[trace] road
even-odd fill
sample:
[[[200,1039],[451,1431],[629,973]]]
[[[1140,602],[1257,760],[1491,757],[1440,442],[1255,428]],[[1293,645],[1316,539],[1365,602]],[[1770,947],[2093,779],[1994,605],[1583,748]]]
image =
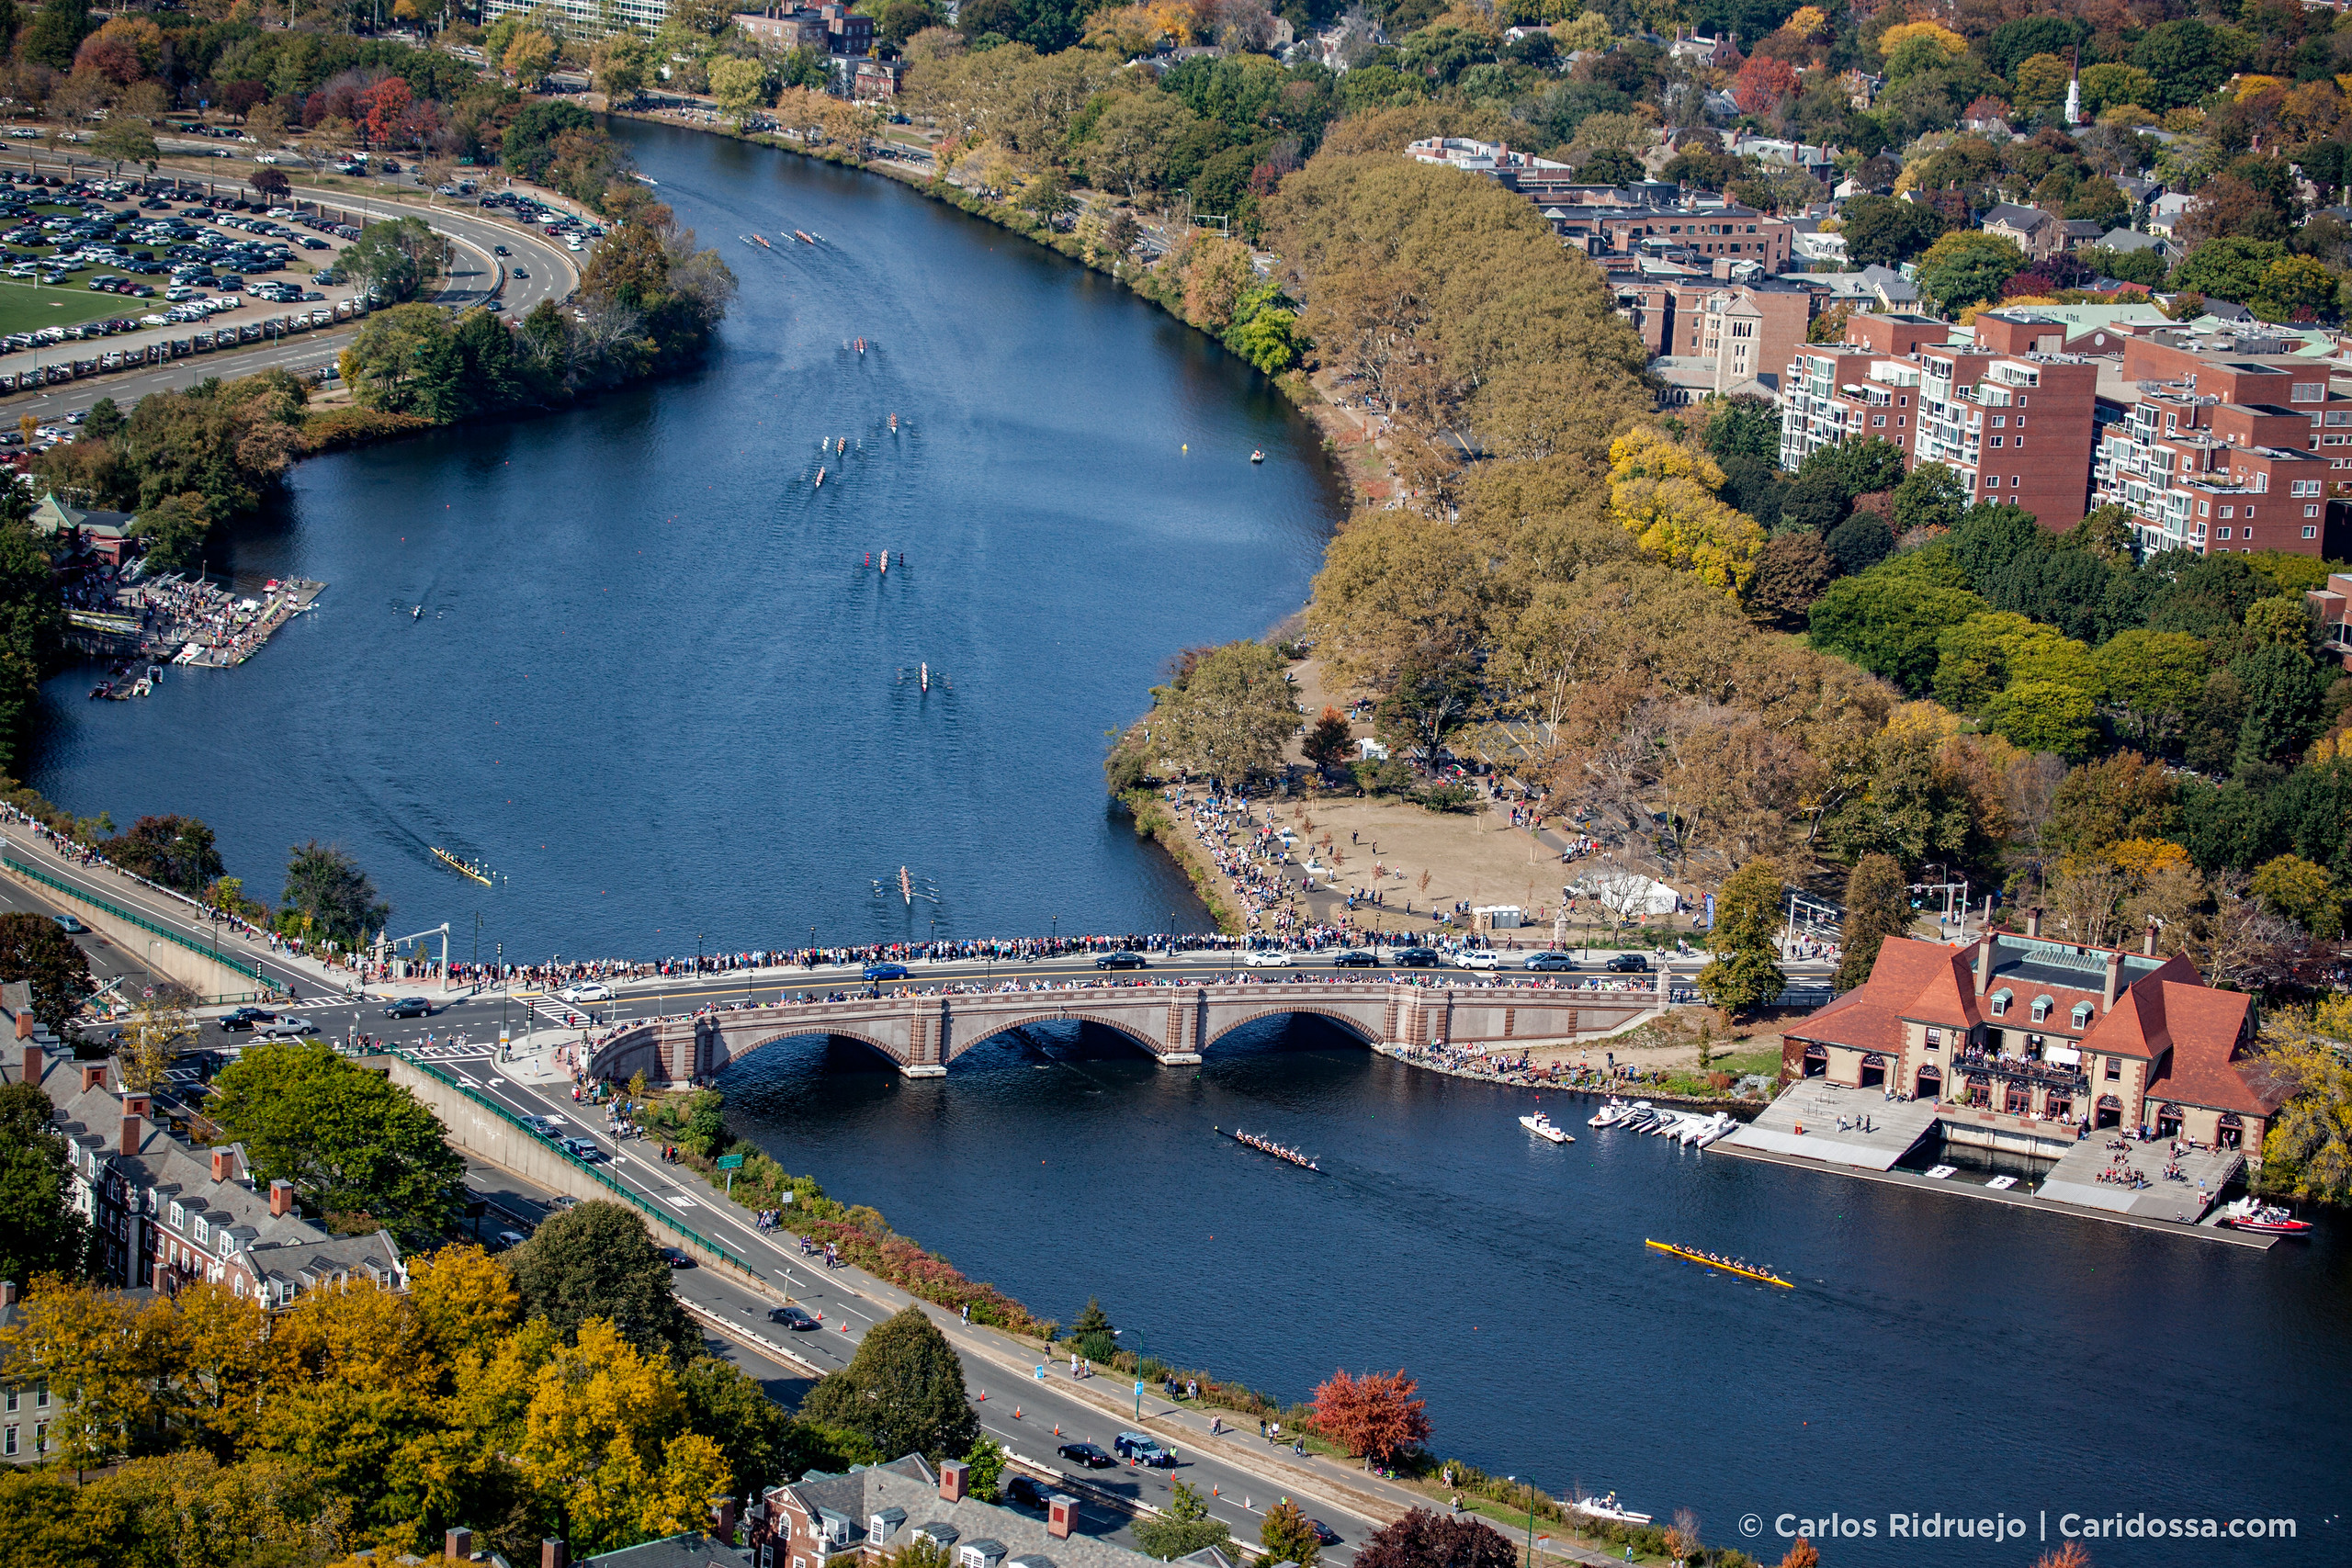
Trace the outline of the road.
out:
[[[434,301],[459,309],[489,304],[517,321],[545,299],[567,299],[578,287],[579,274],[571,254],[535,229],[474,210],[454,210],[415,200],[297,187],[297,197],[369,217],[399,215],[422,217],[438,232],[454,241],[450,268]],[[106,374],[0,399],[0,411],[10,416],[28,413],[45,424],[89,408],[105,397],[127,408],[151,391],[184,389],[211,377],[253,375],[275,367],[300,374],[330,367],[359,328],[354,324],[125,372]],[[25,160],[12,150],[0,149],[0,164]],[[206,177],[234,176],[233,171],[205,171]],[[503,259],[495,252],[503,245],[511,254]]]

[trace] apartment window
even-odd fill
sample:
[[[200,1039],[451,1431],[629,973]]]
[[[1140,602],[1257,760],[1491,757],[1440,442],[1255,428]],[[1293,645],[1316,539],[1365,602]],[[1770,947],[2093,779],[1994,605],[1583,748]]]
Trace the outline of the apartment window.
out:
[[[2232,529],[2227,526],[2222,526],[2218,531],[2217,536],[2221,539],[2226,540],[2232,537]]]
[[[1872,416],[1871,423],[1874,428],[1883,428],[1886,424],[1886,416],[1881,414]]]
[[[1984,477],[1983,488],[1989,489],[1996,488],[1999,483],[1999,477],[1996,475],[1987,475]]]
[[[1998,448],[2004,445],[2005,437],[2001,435],[1996,434],[1990,438],[1990,445],[1994,447]]]
[[[2017,406],[2021,409],[2027,405],[2028,400],[2026,395],[2021,394],[2017,397],[2016,401]]]
[[[34,1451],[37,1455],[48,1452],[48,1423],[38,1423],[34,1429]]]
[[[2318,532],[2317,527],[2306,525],[2301,529],[2301,537],[2305,539],[2312,539],[2316,538]]]
[[[2211,516],[2211,505],[2210,502],[2200,499],[2198,504],[2199,516]]]
[[[1898,396],[1898,407],[1906,408],[1908,403],[1907,394]]]
[[[2016,416],[2015,424],[2018,428],[2022,428],[2026,423],[2026,416],[2021,413]],[[2023,399],[2019,399],[2021,403]]]
[[[2011,488],[2018,488],[2021,486],[2021,476],[2016,475],[2011,475],[2009,481]]]
[[[1898,414],[1896,418],[1896,428],[1900,429],[1904,428],[1906,423],[1905,416]]]
[[[18,1450],[18,1427],[13,1424],[5,1428],[5,1441],[0,1443],[0,1452],[9,1456],[15,1456]]]
[[[2245,515],[2246,519],[2251,520],[2256,516],[2256,508],[2250,505],[2245,508]],[[2249,529],[2246,536],[2251,536]]]
[[[1991,418],[1990,424],[1996,429],[2005,427],[2006,422],[2005,416],[1996,415]]]

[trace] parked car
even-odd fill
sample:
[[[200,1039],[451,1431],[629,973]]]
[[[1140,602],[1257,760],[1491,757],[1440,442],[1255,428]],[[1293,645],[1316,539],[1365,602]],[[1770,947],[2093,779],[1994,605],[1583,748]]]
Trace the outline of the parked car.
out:
[[[1341,1538],[1327,1525],[1318,1519],[1310,1518],[1306,1521],[1320,1544],[1327,1545],[1340,1544]]]
[[[1129,951],[1119,951],[1098,956],[1094,961],[1094,966],[1099,970],[1141,969],[1148,966],[1148,961],[1144,955]]]
[[[1286,953],[1270,950],[1250,950],[1245,953],[1243,961],[1246,967],[1290,967],[1294,964],[1291,955]]]
[[[317,1032],[316,1024],[309,1019],[298,1017],[281,1017],[257,1025],[254,1032],[259,1039],[296,1039]]]
[[[672,1269],[689,1269],[695,1267],[695,1260],[681,1249],[674,1247],[662,1247],[656,1250]]]
[[[800,1307],[793,1304],[771,1309],[767,1314],[769,1322],[780,1325],[793,1331],[815,1330],[821,1326],[816,1318]]]
[[[580,981],[565,987],[557,992],[559,998],[570,1002],[605,1001],[614,999],[615,994],[609,987],[595,981]]]
[[[62,930],[70,934],[87,934],[91,929],[70,914],[56,916],[56,922]]]
[[[1151,1438],[1144,1434],[1133,1432],[1122,1432],[1114,1439],[1114,1448],[1118,1456],[1142,1466],[1156,1468],[1173,1468],[1177,1461],[1174,1454],[1163,1449]]]
[[[1378,959],[1374,953],[1363,950],[1351,949],[1340,951],[1330,955],[1329,961],[1334,967],[1365,967],[1377,966]]]
[[[1454,955],[1454,965],[1466,970],[1495,970],[1501,967],[1501,956],[1491,949],[1459,950]]]
[[[1434,949],[1415,946],[1395,950],[1390,956],[1391,965],[1409,967],[1433,967],[1439,964],[1441,955]]]
[[[903,980],[910,977],[910,972],[905,964],[888,962],[868,964],[864,970],[864,977],[870,982],[888,980]]]
[[[1607,961],[1606,969],[1612,972],[1647,973],[1652,971],[1652,965],[1647,956],[1638,953],[1628,953],[1615,954]]]
[[[1572,956],[1565,953],[1554,951],[1539,951],[1529,954],[1523,966],[1532,971],[1577,971],[1579,966]]]
[[[1091,1442],[1073,1442],[1061,1445],[1057,1451],[1060,1457],[1089,1469],[1113,1467],[1116,1462],[1111,1455]]]
[[[398,998],[383,1009],[383,1016],[390,1018],[430,1017],[434,1010],[429,998],[422,997],[407,997]]]
[[[1052,1492],[1049,1485],[1025,1474],[1015,1474],[1004,1483],[1002,1494],[1007,1502],[1047,1511]]]

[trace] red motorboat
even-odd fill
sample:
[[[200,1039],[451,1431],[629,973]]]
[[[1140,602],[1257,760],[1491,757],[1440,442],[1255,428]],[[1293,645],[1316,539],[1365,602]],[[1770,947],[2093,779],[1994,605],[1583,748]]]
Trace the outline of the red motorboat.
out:
[[[2218,1220],[2220,1224],[2250,1232],[2292,1236],[2307,1236],[2314,1228],[2312,1223],[2295,1218],[2284,1208],[2263,1203],[2249,1196],[2225,1207]]]

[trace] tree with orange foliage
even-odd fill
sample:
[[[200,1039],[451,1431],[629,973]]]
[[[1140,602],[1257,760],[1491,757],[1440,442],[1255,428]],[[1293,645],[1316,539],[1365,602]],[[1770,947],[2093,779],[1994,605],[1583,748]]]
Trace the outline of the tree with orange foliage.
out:
[[[1317,1389],[1314,1397],[1317,1431],[1354,1455],[1389,1461],[1401,1449],[1425,1441],[1430,1430],[1423,1402],[1413,1397],[1418,1383],[1401,1370],[1392,1374],[1369,1373],[1358,1378],[1341,1369]]]
[[[1808,1539],[1801,1536],[1795,1541],[1780,1563],[1779,1568],[1818,1568],[1820,1554]]]

